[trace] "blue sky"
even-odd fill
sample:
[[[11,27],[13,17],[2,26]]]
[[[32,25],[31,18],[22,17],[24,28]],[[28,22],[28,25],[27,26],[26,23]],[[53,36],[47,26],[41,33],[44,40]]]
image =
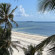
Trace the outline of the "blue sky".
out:
[[[38,7],[39,3],[38,5],[39,0],[18,0],[18,2],[14,0],[0,0],[0,3],[9,3],[13,6],[11,6],[12,8],[11,9],[15,8],[17,5],[18,7],[14,13],[14,20],[19,21],[55,21],[55,12],[54,14],[55,11],[53,11],[47,12],[47,10],[44,14],[39,12],[38,9],[39,5]]]

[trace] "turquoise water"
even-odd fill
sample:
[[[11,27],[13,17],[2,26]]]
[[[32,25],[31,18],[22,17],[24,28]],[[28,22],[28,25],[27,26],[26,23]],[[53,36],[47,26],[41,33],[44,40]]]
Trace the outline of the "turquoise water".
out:
[[[50,36],[55,34],[55,22],[24,22],[21,21],[17,22],[19,26],[18,27],[17,29],[13,23],[13,27],[14,25],[13,31],[26,33],[33,34],[43,35],[46,36]]]

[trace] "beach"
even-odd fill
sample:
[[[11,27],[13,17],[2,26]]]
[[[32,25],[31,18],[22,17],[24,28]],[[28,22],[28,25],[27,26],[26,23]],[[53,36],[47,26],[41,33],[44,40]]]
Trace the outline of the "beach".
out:
[[[20,43],[19,45],[22,47],[28,48],[26,47],[29,45],[37,45],[38,44],[42,41],[47,38],[47,36],[43,36],[30,34],[25,33],[17,32],[12,31],[12,35],[10,36],[12,36],[12,40],[16,40],[21,42]],[[14,52],[13,55],[24,55],[24,54],[23,50],[19,47],[18,46],[19,52],[17,52],[14,48]]]

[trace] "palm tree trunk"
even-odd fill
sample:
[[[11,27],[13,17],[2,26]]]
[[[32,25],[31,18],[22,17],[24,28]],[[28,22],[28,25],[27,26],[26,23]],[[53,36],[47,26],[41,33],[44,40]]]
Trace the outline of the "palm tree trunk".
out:
[[[5,23],[5,30],[6,28],[6,21]]]
[[[6,31],[6,21],[5,24],[4,31]]]

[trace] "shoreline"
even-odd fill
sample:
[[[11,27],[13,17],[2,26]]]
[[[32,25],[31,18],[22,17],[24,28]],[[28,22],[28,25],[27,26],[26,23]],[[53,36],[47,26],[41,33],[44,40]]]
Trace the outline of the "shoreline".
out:
[[[13,32],[21,33],[31,35],[36,35],[46,37],[50,37],[47,35],[38,34],[34,33],[36,34],[32,33],[25,32],[19,31],[13,31],[12,29],[12,33]]]
[[[47,37],[49,36],[37,34],[33,34],[24,32],[21,32],[11,31],[11,33],[18,33],[16,34],[20,33],[18,34],[30,35],[39,36],[48,38]]]
[[[46,39],[48,37],[46,36],[38,35],[25,33],[12,31],[12,36],[14,36],[18,38],[19,37],[24,38],[26,38],[30,39],[28,38],[33,39],[37,41],[40,40],[40,41]]]

